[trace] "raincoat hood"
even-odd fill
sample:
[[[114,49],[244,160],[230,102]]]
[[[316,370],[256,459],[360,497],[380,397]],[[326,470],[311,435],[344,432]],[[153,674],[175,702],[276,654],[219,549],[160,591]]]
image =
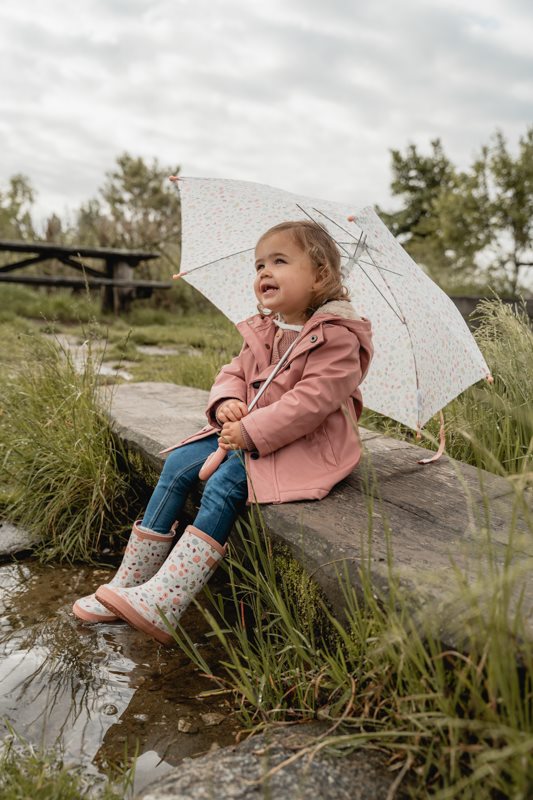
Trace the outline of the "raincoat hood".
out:
[[[296,359],[304,353],[321,345],[328,339],[327,332],[332,326],[341,327],[355,336],[352,346],[360,352],[360,366],[363,380],[368,370],[373,351],[371,324],[369,320],[358,315],[350,302],[345,300],[327,301],[317,309],[303,326],[298,342],[291,353],[282,372]],[[237,324],[237,328],[256,359],[258,372],[257,379],[263,380],[267,378],[271,368],[271,349],[278,329],[273,320],[267,315],[257,314]]]

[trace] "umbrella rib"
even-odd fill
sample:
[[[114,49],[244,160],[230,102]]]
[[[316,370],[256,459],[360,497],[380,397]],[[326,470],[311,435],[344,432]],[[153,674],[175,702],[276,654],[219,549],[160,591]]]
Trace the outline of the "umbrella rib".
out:
[[[313,210],[325,217],[330,222],[335,225],[350,236],[355,240],[355,236],[341,225],[333,219],[331,218],[319,209],[313,208]],[[372,246],[367,244],[366,239],[366,233],[365,235],[365,244],[367,251],[374,250],[381,252],[378,248]],[[363,229],[361,228],[362,232],[358,239],[357,243],[358,245],[363,234]],[[335,240],[337,244],[341,244],[336,238]],[[373,265],[378,268],[377,265]]]
[[[349,231],[329,216],[319,209],[313,207],[313,210],[324,217],[333,224],[339,228],[349,236],[351,236],[353,241],[357,238]],[[373,262],[366,262],[359,258],[356,263],[366,263],[369,265],[373,266],[377,269],[387,271],[402,276],[402,274],[379,266]],[[347,256],[340,256],[342,257],[353,258],[353,254],[351,254],[343,247],[344,243],[339,241],[338,239],[335,239],[337,245],[343,249]],[[364,245],[370,256],[370,250],[376,250],[380,252],[378,248],[371,247],[366,241],[366,235],[365,238]],[[303,207],[298,204],[296,204],[311,220],[318,223]],[[363,236],[363,230],[356,242],[356,252]]]
[[[390,269],[379,266],[373,262],[363,260],[361,257],[358,261],[358,263],[364,263],[370,266],[374,266],[377,269],[383,271],[389,272],[396,275],[401,276],[399,277],[404,277],[403,273],[399,273]]]
[[[333,224],[355,240],[356,237],[352,233],[322,211],[319,209],[313,207],[313,210],[324,217]]]
[[[406,324],[405,320],[398,312],[378,287],[364,268],[360,266],[360,262],[358,261],[360,268],[377,291],[389,306],[393,312],[398,318],[402,324]],[[301,206],[297,203],[297,207],[316,224],[325,229],[323,225],[318,222]],[[362,231],[356,244],[356,251],[364,232]],[[323,213],[314,208],[313,210],[319,213]],[[327,219],[329,219],[326,214],[321,214]],[[338,226],[341,230],[345,230],[339,224]],[[373,266],[377,268],[377,264],[373,263]],[[354,257],[350,254],[348,254],[349,258]],[[343,231],[351,235],[347,230]],[[334,220],[329,220],[336,224]],[[370,259],[372,255],[369,253]]]
[[[209,262],[199,265],[188,270],[187,270],[179,275],[187,275],[205,267],[210,266],[231,257],[252,251],[256,248],[252,247],[233,253],[227,254],[219,258]]]
[[[420,427],[421,412],[420,403],[420,381],[416,353],[412,336],[409,326],[401,308],[398,304],[399,312],[403,315],[400,318],[405,327],[411,346],[411,350],[416,383],[417,399],[417,407],[418,423]],[[389,291],[396,302],[397,301],[393,291],[384,277],[383,279]],[[369,257],[373,263],[373,256],[369,251]],[[394,312],[394,307],[390,306]]]
[[[402,324],[406,325],[407,324],[405,319],[394,307],[391,303],[374,282],[370,276],[363,267],[359,267],[365,275],[372,284],[377,291],[382,297],[389,306],[393,312],[398,318]]]
[[[297,202],[296,205],[304,215],[305,215],[313,222],[318,225],[329,235],[329,233],[323,224],[319,222],[304,208]],[[342,248],[348,257],[351,257],[350,253],[344,248],[343,244],[335,240],[338,246]],[[318,209],[312,209],[316,211]],[[347,231],[344,232],[348,233]]]

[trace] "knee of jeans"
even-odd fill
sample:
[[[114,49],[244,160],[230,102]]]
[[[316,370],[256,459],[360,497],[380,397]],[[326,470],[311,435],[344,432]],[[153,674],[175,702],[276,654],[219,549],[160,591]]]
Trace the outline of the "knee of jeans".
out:
[[[170,452],[165,461],[162,472],[165,473],[170,472],[174,473],[178,469],[182,459],[182,455],[179,451],[179,448]]]
[[[194,479],[194,463],[180,448],[170,453],[165,462],[161,475],[164,482],[173,483],[178,475],[188,484]]]
[[[232,484],[225,481],[210,481],[205,486],[202,497],[202,505],[205,507],[223,507],[228,501],[232,501],[237,504],[245,500],[248,493],[246,480],[242,481],[238,481]]]

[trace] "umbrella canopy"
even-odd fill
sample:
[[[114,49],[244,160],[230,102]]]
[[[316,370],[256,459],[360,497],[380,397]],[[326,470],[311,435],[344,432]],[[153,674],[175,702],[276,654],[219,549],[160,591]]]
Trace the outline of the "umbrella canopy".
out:
[[[257,312],[257,302],[253,290],[255,245],[260,236],[270,227],[286,220],[314,220],[325,228],[336,242],[341,254],[344,279],[356,311],[372,321],[374,357],[370,370],[361,388],[366,406],[412,428],[421,427],[450,401],[471,385],[489,374],[489,369],[466,324],[453,302],[416,264],[393,236],[370,206],[356,212],[350,205],[297,195],[265,185],[243,181],[180,177],[176,184],[181,196],[182,224],[182,255],[180,276],[196,288],[236,324]]]

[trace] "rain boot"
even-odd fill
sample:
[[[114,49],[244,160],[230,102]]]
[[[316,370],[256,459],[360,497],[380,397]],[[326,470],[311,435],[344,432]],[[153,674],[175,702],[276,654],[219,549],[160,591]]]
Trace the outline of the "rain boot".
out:
[[[109,584],[99,587],[95,597],[112,612],[126,621],[133,627],[149,635],[161,643],[168,644],[172,642],[173,638],[159,612],[163,613],[171,626],[175,625],[190,603],[192,599],[203,587],[224,555],[227,548],[206,534],[193,526],[188,526],[162,567],[150,580],[138,587],[123,588]]]
[[[130,587],[139,585],[151,578],[161,566],[168,555],[174,540],[176,523],[172,528],[169,534],[160,534],[140,528],[140,519],[134,525],[119,569],[108,585],[122,587]],[[117,616],[101,604],[93,593],[77,600],[74,604],[72,610],[75,616],[86,622],[111,622],[116,620]]]

